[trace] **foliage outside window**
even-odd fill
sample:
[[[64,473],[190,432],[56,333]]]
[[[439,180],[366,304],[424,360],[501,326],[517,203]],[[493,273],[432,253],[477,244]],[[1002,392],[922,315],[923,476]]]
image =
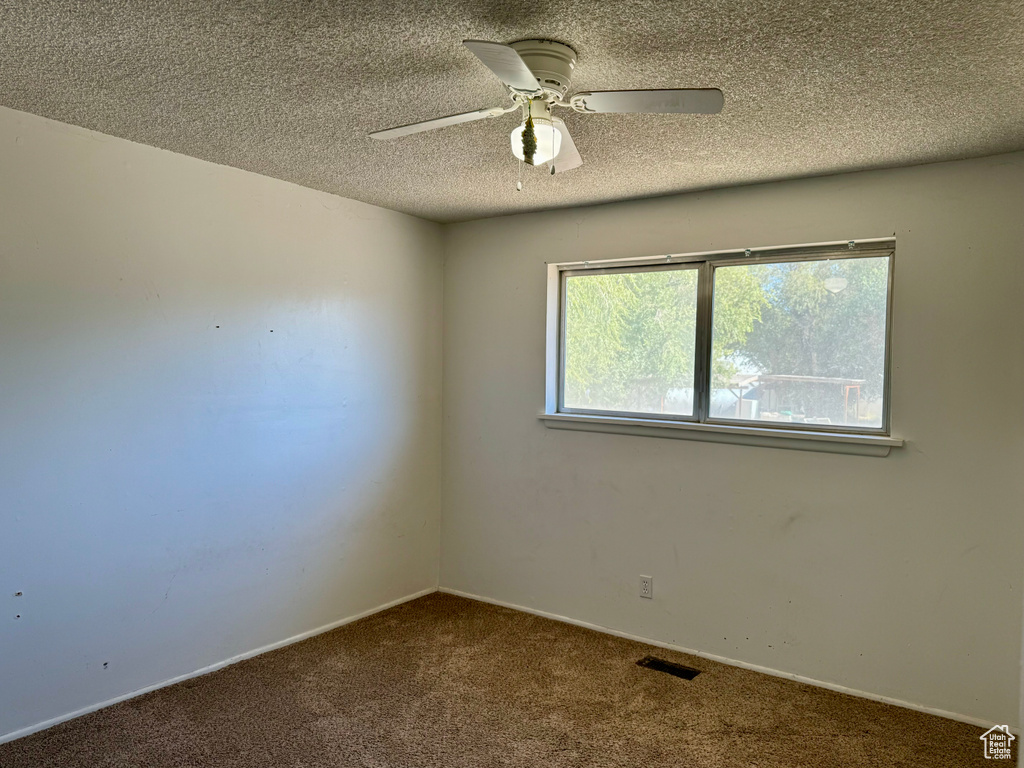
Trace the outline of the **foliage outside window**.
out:
[[[876,244],[867,248],[768,252],[749,257],[737,254],[638,266],[563,271],[560,410],[569,413],[613,414],[717,423],[733,423],[828,431],[885,433],[888,429],[886,400],[890,278],[893,249]]]

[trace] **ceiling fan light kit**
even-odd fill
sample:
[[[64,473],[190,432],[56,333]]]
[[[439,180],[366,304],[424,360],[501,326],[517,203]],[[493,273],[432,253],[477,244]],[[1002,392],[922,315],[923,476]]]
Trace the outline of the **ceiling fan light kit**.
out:
[[[513,129],[510,136],[512,153],[520,160],[525,160],[528,164],[538,166],[557,158],[561,148],[564,124],[559,118],[552,117],[550,104],[542,100],[531,100],[523,107],[526,118],[520,125]],[[527,125],[527,119],[532,120],[535,148],[530,158],[524,143],[524,135]],[[562,128],[557,127],[555,121],[561,124]]]
[[[486,108],[370,133],[374,139],[391,139],[433,129],[502,115],[522,109],[523,121],[510,135],[512,153],[519,159],[536,166],[550,164],[552,174],[582,166],[582,159],[563,121],[550,113],[553,107],[567,108],[581,114],[600,113],[712,114],[720,112],[724,104],[722,92],[717,89],[671,89],[583,92],[567,97],[576,64],[576,53],[569,46],[549,40],[525,40],[506,45],[487,41],[467,40],[462,43],[504,83],[512,101],[511,106]]]

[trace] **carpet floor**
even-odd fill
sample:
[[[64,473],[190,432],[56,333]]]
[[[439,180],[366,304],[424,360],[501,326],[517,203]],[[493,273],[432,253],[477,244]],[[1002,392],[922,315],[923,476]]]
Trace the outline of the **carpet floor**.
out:
[[[0,746],[2,768],[323,768],[464,768],[530,767],[765,768],[888,766],[935,768],[983,765],[981,728],[656,648],[504,608],[438,593],[407,603],[308,640],[133,699]],[[697,668],[702,673],[689,681],[635,664],[648,654]]]

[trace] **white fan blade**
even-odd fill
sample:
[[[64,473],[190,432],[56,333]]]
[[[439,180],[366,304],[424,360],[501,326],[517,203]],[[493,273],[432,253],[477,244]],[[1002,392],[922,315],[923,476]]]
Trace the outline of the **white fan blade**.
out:
[[[581,104],[585,111],[601,113],[670,113],[715,114],[723,110],[724,98],[720,89],[667,89],[661,90],[605,91],[580,93],[573,96],[572,102]]]
[[[516,50],[507,45],[487,41],[467,40],[462,43],[467,48],[505,84],[517,90],[529,93],[538,91],[540,87],[537,79]]]
[[[564,172],[581,166],[583,161],[573,140],[568,131],[564,121],[558,118],[552,118],[552,122],[561,135],[560,149],[558,154],[550,163],[554,173]]]
[[[505,111],[500,108],[488,108],[465,113],[457,114],[370,133],[369,136],[379,140],[392,139],[420,132],[473,121],[500,114]]]

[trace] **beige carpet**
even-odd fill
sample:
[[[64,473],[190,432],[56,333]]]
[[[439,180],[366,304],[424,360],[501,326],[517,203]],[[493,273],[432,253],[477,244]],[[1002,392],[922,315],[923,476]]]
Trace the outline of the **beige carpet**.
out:
[[[434,594],[300,643],[117,705],[0,747],[2,768],[161,768],[173,766],[212,766],[227,768],[412,767],[442,766],[484,768],[501,766],[654,768],[919,766],[930,768],[993,765],[982,757],[979,728],[707,661],[470,600]],[[692,682],[640,667],[635,662],[649,653],[703,670]]]

